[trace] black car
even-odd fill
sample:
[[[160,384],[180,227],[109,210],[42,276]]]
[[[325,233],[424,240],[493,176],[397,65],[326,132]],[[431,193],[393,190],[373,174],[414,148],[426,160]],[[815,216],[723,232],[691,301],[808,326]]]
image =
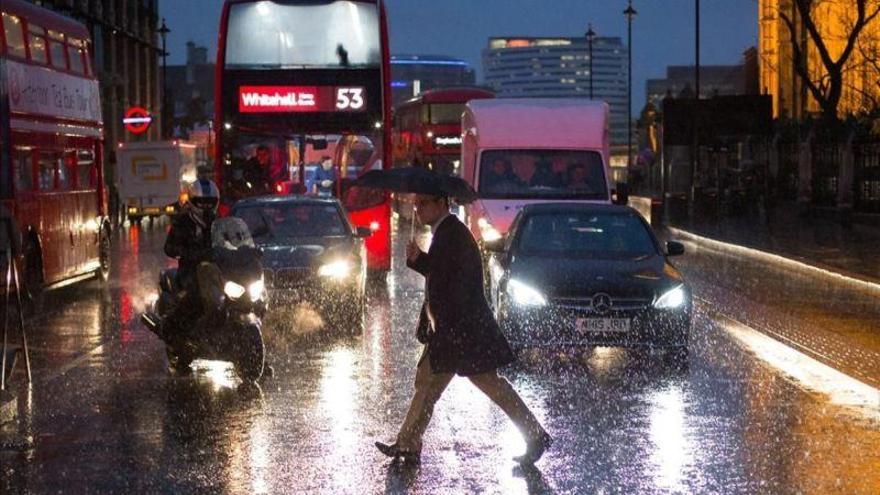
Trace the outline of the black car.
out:
[[[523,208],[514,221],[507,237],[486,245],[490,252],[488,272],[489,295],[500,324],[511,342],[520,345],[590,345],[633,346],[641,345],[671,347],[681,354],[686,354],[691,321],[692,304],[691,292],[680,273],[666,258],[684,253],[683,244],[669,241],[664,250],[648,225],[636,211],[625,206],[560,203],[529,205]]]
[[[233,207],[231,214],[246,221],[257,246],[262,250],[265,282],[274,306],[308,301],[318,310],[323,320],[333,329],[356,334],[362,332],[364,324],[366,273],[366,254],[364,239],[370,235],[370,229],[354,229],[337,199],[299,196],[253,198],[240,201]]]

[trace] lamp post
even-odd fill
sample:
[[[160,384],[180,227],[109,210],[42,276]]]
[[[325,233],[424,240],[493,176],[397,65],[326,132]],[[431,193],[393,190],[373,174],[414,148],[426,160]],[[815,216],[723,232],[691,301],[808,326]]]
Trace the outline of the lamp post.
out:
[[[161,25],[157,32],[161,37],[162,43],[162,99],[161,97],[162,132],[163,136],[168,136],[168,125],[169,121],[166,114],[168,109],[167,100],[167,57],[168,53],[166,49],[167,37],[170,30],[167,26],[164,17]]]
[[[591,100],[594,99],[594,87],[593,64],[593,42],[596,35],[592,28],[592,24],[589,22],[586,34],[585,33],[588,43],[589,71],[589,96]]]
[[[688,210],[689,216],[693,216],[695,206],[697,182],[697,172],[701,169],[700,144],[699,128],[701,123],[701,110],[700,101],[701,87],[700,74],[701,70],[700,63],[700,0],[695,0],[695,84],[693,126],[693,148],[691,164],[691,185],[689,193]],[[715,191],[720,204],[721,190]]]
[[[632,76],[632,22],[637,12],[632,6],[632,1],[630,0],[627,9],[623,12],[627,19],[628,25],[627,35],[628,39],[627,45],[628,51],[628,81],[627,88],[628,92],[627,101],[627,116],[628,137],[627,160],[627,170],[629,171],[632,166]]]

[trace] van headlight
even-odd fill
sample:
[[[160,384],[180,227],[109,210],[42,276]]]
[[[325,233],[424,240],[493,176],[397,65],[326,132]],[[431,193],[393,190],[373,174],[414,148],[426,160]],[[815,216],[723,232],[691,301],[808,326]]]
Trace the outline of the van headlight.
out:
[[[246,291],[245,287],[237,283],[231,281],[227,281],[224,287],[224,294],[231,299],[236,300],[243,296]]]
[[[345,260],[340,260],[325,264],[320,267],[318,272],[319,276],[340,280],[348,277],[352,269],[352,262]]]
[[[260,300],[263,296],[265,288],[264,280],[262,278],[254,282],[248,286],[247,290],[250,298],[252,302],[256,302]]]
[[[684,305],[686,299],[686,295],[683,286],[679,286],[666,292],[657,299],[654,303],[654,307],[658,309],[677,309]]]
[[[490,222],[484,217],[479,218],[477,223],[481,233],[482,240],[486,242],[493,241],[501,238],[502,236],[500,232],[492,226]]]
[[[547,305],[547,301],[545,297],[541,292],[527,284],[512,278],[507,285],[507,292],[510,296],[515,304],[522,306],[533,306],[538,307]]]

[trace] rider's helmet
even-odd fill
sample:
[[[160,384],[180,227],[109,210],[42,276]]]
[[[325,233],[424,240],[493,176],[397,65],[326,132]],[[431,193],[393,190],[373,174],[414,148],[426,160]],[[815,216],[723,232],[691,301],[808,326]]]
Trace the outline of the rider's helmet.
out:
[[[219,190],[214,182],[210,180],[199,179],[189,184],[186,189],[187,201],[192,207],[204,213],[209,212],[216,212],[219,202]]]

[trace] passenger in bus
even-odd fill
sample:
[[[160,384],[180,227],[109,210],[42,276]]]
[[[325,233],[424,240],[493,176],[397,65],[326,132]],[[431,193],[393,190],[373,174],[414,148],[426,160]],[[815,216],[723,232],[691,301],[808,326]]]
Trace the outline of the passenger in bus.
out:
[[[582,163],[572,163],[568,168],[568,188],[582,191],[587,190],[592,191],[596,189],[596,183],[592,177],[591,179],[587,166]]]
[[[511,165],[506,159],[498,158],[493,161],[490,169],[483,179],[487,190],[491,192],[501,192],[520,189],[526,184],[514,173]]]
[[[535,170],[529,182],[530,187],[547,188],[556,188],[560,186],[561,181],[558,173],[553,171],[553,167],[551,162],[542,159],[537,162]]]
[[[249,186],[250,191],[252,195],[260,195],[269,193],[272,187],[270,169],[271,165],[270,158],[270,151],[268,147],[264,145],[259,145],[256,149],[254,156],[248,159],[244,166],[243,174],[243,178]]]
[[[321,166],[316,169],[312,192],[317,195],[329,197],[333,195],[333,190],[336,180],[336,175],[332,161],[329,156],[322,157]]]

